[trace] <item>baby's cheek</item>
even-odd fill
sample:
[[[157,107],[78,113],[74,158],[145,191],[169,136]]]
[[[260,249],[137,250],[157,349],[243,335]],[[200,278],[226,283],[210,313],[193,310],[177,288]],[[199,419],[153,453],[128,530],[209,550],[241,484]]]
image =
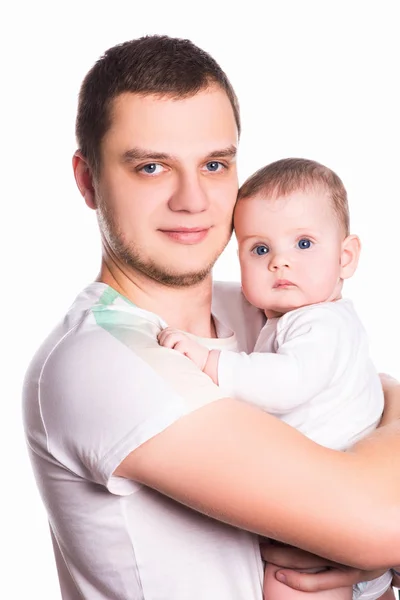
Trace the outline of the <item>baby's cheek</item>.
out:
[[[244,271],[242,269],[242,289],[246,298],[252,305],[262,309],[265,308],[268,297],[268,285],[264,278],[258,273],[251,269]]]

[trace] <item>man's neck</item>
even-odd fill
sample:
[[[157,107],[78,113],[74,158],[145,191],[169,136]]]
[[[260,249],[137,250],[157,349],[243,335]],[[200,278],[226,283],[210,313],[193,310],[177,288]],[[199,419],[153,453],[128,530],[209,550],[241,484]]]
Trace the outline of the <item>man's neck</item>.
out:
[[[201,337],[216,337],[215,327],[211,315],[212,283],[211,274],[199,284],[187,287],[175,287],[167,286],[151,279],[140,273],[126,274],[119,270],[110,270],[103,261],[98,280],[110,286],[137,306],[154,313],[160,317],[171,327],[185,331]]]

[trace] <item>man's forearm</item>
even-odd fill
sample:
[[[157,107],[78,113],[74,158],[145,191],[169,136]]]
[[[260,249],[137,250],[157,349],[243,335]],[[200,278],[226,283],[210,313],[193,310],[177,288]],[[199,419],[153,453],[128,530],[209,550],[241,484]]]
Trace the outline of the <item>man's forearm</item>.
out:
[[[292,428],[264,412],[240,402],[227,399],[214,402],[184,417],[134,451],[117,469],[116,474],[139,481],[197,510],[222,521],[305,549],[338,562],[364,569],[388,568],[400,562],[400,548],[397,542],[400,525],[400,422],[384,427],[346,453],[330,450],[316,444]]]

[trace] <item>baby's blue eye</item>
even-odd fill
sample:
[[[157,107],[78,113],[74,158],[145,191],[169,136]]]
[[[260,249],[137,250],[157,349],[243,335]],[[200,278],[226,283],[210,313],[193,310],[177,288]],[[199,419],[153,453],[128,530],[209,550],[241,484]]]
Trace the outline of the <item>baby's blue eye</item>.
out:
[[[252,251],[253,253],[259,255],[257,256],[262,256],[267,254],[269,251],[269,250],[268,246],[264,245],[257,245]]]
[[[309,239],[305,238],[299,240],[297,244],[298,248],[301,249],[308,249],[311,247],[312,243]]]

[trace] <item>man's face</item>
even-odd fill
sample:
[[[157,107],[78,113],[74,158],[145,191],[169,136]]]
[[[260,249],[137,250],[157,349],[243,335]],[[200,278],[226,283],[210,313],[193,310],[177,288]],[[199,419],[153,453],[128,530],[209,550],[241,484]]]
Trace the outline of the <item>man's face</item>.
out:
[[[230,238],[232,226],[232,214],[238,188],[236,164],[237,129],[232,108],[226,95],[218,86],[184,99],[175,99],[151,95],[123,94],[114,101],[111,114],[111,125],[102,143],[100,173],[95,185],[99,221],[106,253],[131,269],[167,285],[182,286],[191,285],[205,278]]]

